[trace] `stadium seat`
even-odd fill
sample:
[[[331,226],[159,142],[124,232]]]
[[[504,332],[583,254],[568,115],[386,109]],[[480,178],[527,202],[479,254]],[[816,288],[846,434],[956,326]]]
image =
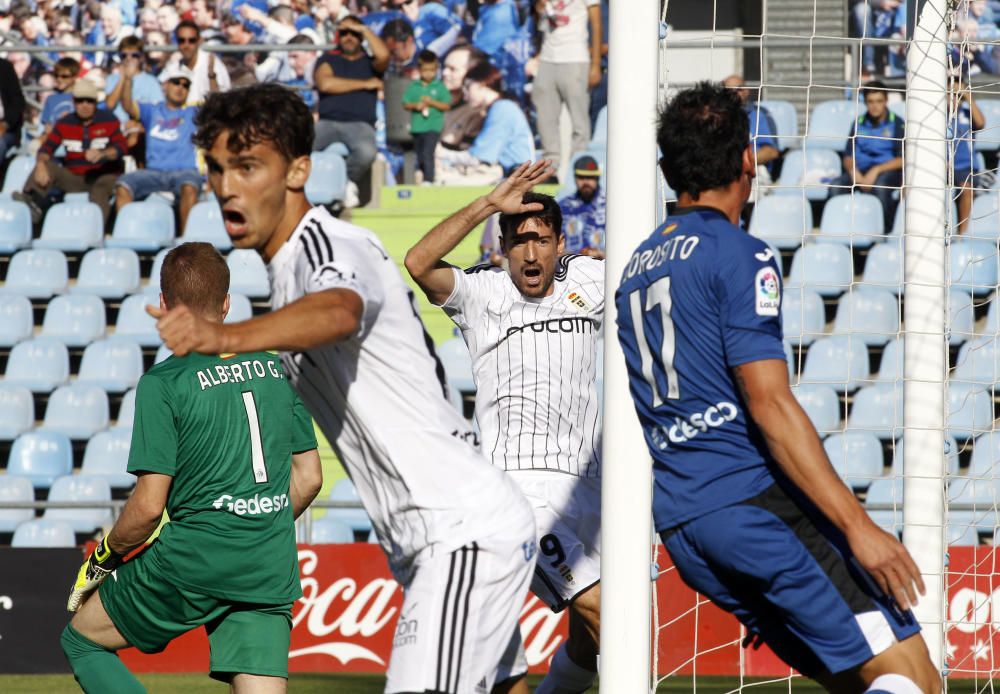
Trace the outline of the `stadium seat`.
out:
[[[946,542],[948,546],[979,546],[979,531],[974,520],[976,515],[962,512],[949,512],[948,517],[946,531]]]
[[[324,151],[311,153],[312,168],[305,186],[305,196],[312,205],[328,205],[336,201],[343,201],[346,195],[347,177],[346,161],[343,157],[336,154]]]
[[[785,288],[804,287],[814,290],[822,296],[827,297],[839,296],[852,285],[854,277],[853,263],[850,250],[845,246],[829,244],[810,244],[802,247],[795,252]]]
[[[0,440],[11,441],[21,434],[30,430],[34,426],[35,420],[34,401],[31,391],[22,386],[0,382]]]
[[[371,522],[364,508],[330,508],[328,512],[327,518],[338,520],[350,527],[354,531],[367,533],[372,529]],[[354,486],[350,479],[345,478],[338,481],[334,486],[330,495],[330,501],[351,502],[360,503],[360,499]]]
[[[813,221],[811,206],[803,197],[787,195],[769,195],[760,199],[754,207],[749,226],[749,233],[753,236],[760,238],[779,249],[793,249],[801,246],[806,235],[812,233]]]
[[[855,394],[847,424],[847,431],[870,432],[882,440],[892,440],[903,432],[903,383],[878,383],[861,388]]]
[[[948,386],[948,434],[959,440],[974,438],[978,435],[992,430],[994,421],[993,414],[993,405],[991,393],[981,385],[966,383],[951,382]]]
[[[436,348],[437,355],[444,367],[447,379],[450,384],[454,385],[463,393],[475,392],[476,388],[472,370],[472,362],[467,345],[461,337],[455,337],[444,342]]]
[[[974,440],[968,473],[969,477],[985,479],[995,479],[1000,478],[1000,432],[990,431],[979,436]]]
[[[250,299],[243,294],[230,292],[230,306],[229,311],[224,320],[224,323],[231,323],[245,321],[253,317],[253,309]]]
[[[811,149],[805,150],[793,149],[785,155],[780,177],[776,184],[775,193],[781,195],[802,196],[803,190],[807,200],[826,200],[830,192],[830,185],[823,181],[835,178],[840,175],[842,167],[840,156],[837,152],[827,149]]]
[[[831,100],[818,103],[813,109],[808,120],[804,145],[805,150],[819,148],[841,152],[846,149],[848,140],[853,132],[853,127],[859,115],[864,114],[864,105],[857,100]]]
[[[903,279],[903,258],[901,244],[891,242],[876,245],[869,250],[862,278],[862,284],[876,288],[880,288],[898,294],[902,291]]]
[[[982,334],[987,335],[994,335],[1000,332],[1000,300],[1000,292],[994,292],[990,297],[989,305],[987,313],[987,319]]]
[[[0,532],[7,533],[13,532],[18,525],[35,517],[34,509],[28,508],[17,509],[7,507],[12,503],[34,502],[34,489],[29,479],[14,475],[6,474],[0,476]]]
[[[946,434],[945,437],[943,454],[946,462],[946,471],[948,475],[955,476],[959,474],[960,469],[959,454],[960,448],[955,438]],[[905,469],[904,460],[904,439],[901,437],[894,442],[891,465],[892,467],[892,474],[902,475]]]
[[[8,474],[24,476],[30,480],[34,487],[46,489],[58,478],[72,473],[73,463],[71,442],[66,435],[55,432],[28,432],[19,436],[14,442],[9,455],[7,469]]]
[[[350,526],[344,522],[328,516],[313,521],[311,531],[310,540],[311,544],[348,544],[354,542],[354,532]]]
[[[889,478],[874,479],[868,489],[865,501],[866,510],[875,523],[888,532],[892,533],[898,537],[902,531],[903,515],[902,511],[903,495],[903,476]]]
[[[126,338],[107,338],[92,343],[84,351],[77,382],[97,385],[112,393],[121,393],[135,386],[143,372],[142,350],[137,343]]]
[[[833,334],[848,334],[857,335],[868,345],[883,345],[898,334],[900,327],[900,303],[896,296],[886,290],[860,287],[840,297],[833,328]]]
[[[801,384],[792,388],[797,400],[813,424],[820,436],[824,436],[840,430],[841,410],[839,398],[836,391],[831,387],[824,385]]]
[[[69,355],[66,346],[61,342],[47,338],[36,338],[16,344],[11,351],[7,364],[4,382],[8,384],[21,385],[36,393],[48,393],[66,382],[69,377]]]
[[[0,294],[0,347],[10,347],[19,342],[30,338],[33,333],[33,315],[31,301],[26,297],[11,293],[12,294]]]
[[[982,337],[967,342],[960,348],[952,378],[952,382],[958,382],[975,383],[987,386],[991,386],[1000,382],[1000,353],[997,349],[997,337]]]
[[[48,250],[28,249],[16,253],[11,259],[7,272],[3,293],[14,293],[23,295],[33,299],[47,299],[58,293],[66,292],[68,282],[68,264],[65,256],[60,250]]]
[[[20,548],[69,548],[76,547],[75,533],[72,526],[65,522],[40,519],[26,521],[17,527],[11,541],[11,547]]]
[[[349,156],[350,151],[344,143],[340,142],[333,142],[322,150],[323,152],[335,154],[345,158]],[[210,198],[214,200],[214,193],[210,192],[206,195]]]
[[[15,156],[10,163],[5,176],[3,185],[2,192],[9,194],[21,191],[24,187],[35,166],[35,160],[34,156]]]
[[[93,477],[86,475],[68,475],[55,480],[49,493],[48,500],[52,502],[111,502],[111,490],[107,480],[102,477]],[[42,516],[45,520],[65,522],[72,526],[75,532],[90,533],[103,528],[110,528],[113,522],[111,506],[87,508],[47,508]]]
[[[905,220],[905,197],[899,201],[896,210],[893,225],[887,237],[890,238],[902,236],[904,232]],[[950,200],[945,204],[948,206],[947,211],[950,215],[947,222],[952,229],[956,226],[958,218],[957,206],[954,201]]]
[[[139,293],[126,297],[122,303],[117,316],[114,335],[118,337],[124,337],[134,341],[143,347],[156,347],[163,343],[156,329],[156,320],[146,312],[146,305],[158,306],[158,301],[150,295],[145,293]]]
[[[100,387],[77,383],[58,387],[51,395],[46,407],[43,423],[38,431],[53,431],[64,434],[71,439],[85,440],[109,426],[109,406],[107,394]]]
[[[965,237],[995,241],[1000,239],[1000,203],[1000,190],[989,190],[981,193],[974,198],[971,213],[971,219]]]
[[[987,480],[964,477],[957,477],[950,480],[947,491],[949,509],[953,515],[958,515],[967,526],[974,527],[980,532],[992,534],[1000,523],[997,510],[998,494],[997,481],[992,479]]]
[[[172,356],[173,352],[164,344],[159,347],[155,355],[154,361],[154,365],[159,363],[163,361]]]
[[[782,305],[781,310],[784,336],[793,344],[800,345],[807,345],[824,334],[826,321],[824,303],[822,297],[814,291],[800,287],[785,288],[782,298]]]
[[[127,489],[133,487],[136,479],[134,475],[126,472],[131,439],[131,429],[122,428],[96,433],[87,443],[81,469],[82,474],[103,477],[113,489]]]
[[[969,291],[975,296],[981,296],[996,289],[998,281],[998,265],[997,246],[995,242],[973,239],[957,238],[950,244],[950,276],[954,287]]]
[[[266,266],[257,251],[249,249],[233,249],[225,260],[230,271],[230,292],[239,293],[253,299],[267,299],[270,295],[270,285]]]
[[[839,392],[851,391],[859,387],[869,374],[869,357],[867,347],[859,336],[848,335],[835,335],[818,339],[809,348],[800,381],[804,383],[819,383],[829,385]]]
[[[156,295],[160,293],[160,275],[165,257],[170,249],[164,249],[156,253],[154,257],[153,263],[149,277],[149,282],[143,289],[144,293]]]
[[[189,214],[183,236],[179,239],[177,243],[197,241],[208,242],[221,251],[229,251],[232,247],[232,243],[225,229],[220,208],[217,201],[212,200],[196,203]]]
[[[949,288],[948,300],[949,322],[948,324],[949,345],[957,346],[974,337],[975,329],[975,311],[971,294],[963,289]],[[991,302],[990,313],[994,310]]]
[[[376,544],[376,545],[380,544],[377,534],[374,529],[369,532],[367,539],[368,544]]]
[[[127,248],[141,252],[152,252],[172,245],[175,234],[175,223],[172,207],[158,202],[131,202],[119,210],[112,234],[105,244],[110,248]]]
[[[904,336],[897,336],[888,341],[885,346],[882,353],[879,369],[875,380],[879,382],[894,382],[903,378],[904,340]]]
[[[819,243],[835,243],[847,245],[856,248],[867,248],[884,238],[884,226],[882,204],[875,195],[863,193],[854,193],[849,195],[840,195],[832,197],[826,202],[821,219],[820,232],[816,239]]]
[[[763,100],[758,102],[758,106],[764,108],[771,117],[776,127],[779,150],[786,150],[800,147],[800,139],[798,135],[798,118],[796,108],[792,102],[781,100]]]
[[[848,431],[834,434],[824,440],[824,449],[834,468],[845,482],[855,490],[867,489],[875,480],[882,477],[884,466],[881,441],[871,433],[865,432]]]
[[[92,249],[83,256],[76,285],[71,289],[75,293],[85,293],[94,294],[105,299],[120,299],[127,295],[139,291],[140,283],[140,264],[138,256],[135,251],[125,248]]]
[[[976,133],[974,148],[979,151],[994,151],[1000,148],[1000,100],[979,98],[975,100],[976,106],[981,110],[986,122],[984,128]]]
[[[0,253],[9,254],[30,246],[32,237],[32,222],[29,208],[25,203],[11,199],[1,199],[0,204]]]
[[[43,249],[55,249],[67,252],[81,252],[101,246],[103,242],[104,219],[100,207],[94,203],[70,201],[55,204],[46,212],[40,237],[33,242],[33,247]]]
[[[106,313],[104,303],[99,297],[88,294],[72,294],[54,297],[49,303],[45,312],[40,336],[60,341],[68,347],[82,347],[104,336],[107,323]]]
[[[133,426],[136,393],[135,389],[130,389],[124,394],[113,430],[131,430]]]

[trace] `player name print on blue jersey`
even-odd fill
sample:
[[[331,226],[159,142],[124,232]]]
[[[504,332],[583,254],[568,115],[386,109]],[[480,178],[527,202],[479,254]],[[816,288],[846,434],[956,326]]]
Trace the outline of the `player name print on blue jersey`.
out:
[[[201,369],[196,372],[201,391],[227,383],[240,383],[259,378],[269,377],[283,379],[284,375],[276,366],[274,362],[262,362],[258,360],[247,360],[228,364],[221,364]]]

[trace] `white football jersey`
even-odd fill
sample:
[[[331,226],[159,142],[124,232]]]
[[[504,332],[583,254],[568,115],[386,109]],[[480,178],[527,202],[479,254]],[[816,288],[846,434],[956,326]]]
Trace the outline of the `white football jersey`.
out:
[[[443,369],[420,319],[412,293],[377,237],[369,230],[338,220],[321,207],[314,207],[303,219],[269,264],[273,309],[278,309],[310,293],[341,287],[355,292],[363,301],[363,317],[357,333],[344,341],[301,352],[282,352],[282,361],[292,383],[345,466],[370,517],[398,581],[408,583],[413,563],[424,552],[450,552],[495,531],[497,519],[511,513],[529,512],[526,502],[508,477],[491,466],[474,447],[474,436],[466,421],[447,399]]]
[[[587,477],[600,477],[601,422],[596,384],[599,345],[604,315],[604,262],[586,256],[568,255],[559,258],[551,295],[538,299],[522,296],[505,269],[483,264],[464,271],[454,268],[455,290],[441,307],[458,325],[470,350],[476,387],[476,414],[480,429],[482,452],[503,470],[546,469]]]

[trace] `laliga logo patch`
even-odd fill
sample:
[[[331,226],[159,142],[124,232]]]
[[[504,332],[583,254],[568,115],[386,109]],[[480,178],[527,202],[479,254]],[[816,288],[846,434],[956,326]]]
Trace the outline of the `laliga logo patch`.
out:
[[[775,271],[770,267],[764,267],[757,272],[754,284],[755,307],[757,315],[766,316],[778,316],[780,303],[780,281]]]
[[[589,311],[589,305],[584,300],[579,293],[573,291],[566,298],[567,303],[579,310],[584,312]]]

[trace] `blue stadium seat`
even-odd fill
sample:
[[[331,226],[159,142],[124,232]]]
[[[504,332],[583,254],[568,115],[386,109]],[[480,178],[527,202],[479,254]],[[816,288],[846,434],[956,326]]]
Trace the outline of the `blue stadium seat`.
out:
[[[817,242],[843,244],[858,248],[867,248],[884,237],[884,222],[881,202],[875,195],[863,193],[855,193],[848,195],[839,195],[831,198],[826,202],[820,223],[820,233],[816,238]]]
[[[132,432],[128,429],[115,429],[96,433],[87,443],[81,469],[82,474],[103,477],[113,489],[127,489],[134,486],[136,477],[126,472]]]
[[[11,541],[11,546],[17,548],[69,548],[76,547],[75,534],[72,526],[65,522],[40,519],[26,521],[17,527]]]
[[[252,303],[244,294],[230,292],[230,306],[229,311],[224,320],[225,324],[244,321],[253,317]]]
[[[10,163],[4,179],[2,192],[9,194],[21,191],[24,187],[35,166],[35,160],[34,156],[15,156]]]
[[[990,386],[996,383],[1000,383],[1000,353],[997,349],[996,337],[982,337],[967,342],[960,348],[952,378],[952,382],[958,382],[975,383]]]
[[[380,544],[378,537],[374,529],[369,532],[367,539],[367,543],[372,544],[376,544],[376,545]]]
[[[778,249],[793,249],[801,246],[806,235],[812,233],[813,221],[811,206],[803,197],[788,195],[769,195],[760,199],[754,207],[749,226],[749,233],[766,241]]]
[[[862,283],[869,286],[889,290],[898,295],[902,290],[903,278],[903,258],[901,244],[896,241],[876,245],[869,250],[862,279]]]
[[[959,514],[960,521],[982,533],[993,533],[1000,524],[997,507],[998,497],[997,481],[992,479],[985,480],[966,477],[958,477],[950,480],[947,492],[949,509],[953,515]]]
[[[855,395],[847,423],[847,430],[868,432],[884,440],[892,440],[903,432],[903,383],[879,383],[861,388]]]
[[[218,201],[210,200],[195,204],[189,214],[183,236],[179,239],[177,243],[197,241],[201,241],[210,243],[221,251],[227,251],[232,248],[232,243],[225,229]]]
[[[93,477],[85,475],[68,475],[55,480],[49,493],[48,500],[52,502],[111,502],[111,490],[107,480],[102,477]],[[110,528],[113,522],[112,512],[110,506],[86,508],[46,508],[42,519],[53,521],[61,521],[70,524],[75,532],[88,533],[104,528]]]
[[[31,391],[22,386],[0,382],[0,440],[11,441],[21,434],[31,430],[35,422],[34,400]]]
[[[48,249],[30,249],[17,252],[11,259],[7,272],[5,286],[1,289],[5,293],[17,293],[33,299],[47,299],[58,293],[66,292],[68,282],[68,264],[65,256],[61,251]]]
[[[900,327],[900,303],[896,296],[886,290],[860,287],[856,290],[845,293],[839,300],[833,328],[833,334],[847,334],[858,335],[867,345],[883,345],[898,334]]]
[[[105,244],[110,248],[128,248],[136,251],[147,252],[155,251],[173,245],[175,233],[175,223],[172,207],[158,202],[143,201],[129,203],[119,210],[112,234]]]
[[[1000,432],[990,431],[979,436],[974,440],[968,473],[969,477],[988,479],[995,478],[1000,478]]]
[[[312,524],[310,540],[312,544],[348,544],[354,542],[354,532],[350,526],[342,521],[328,516],[314,520]]]
[[[48,489],[57,478],[71,474],[73,468],[72,447],[69,437],[56,432],[29,432],[21,435],[15,440],[9,455],[7,469],[8,474],[24,476],[30,480],[35,488]]]
[[[88,192],[69,192],[64,194],[63,201],[64,203],[82,204],[90,202],[90,198]]]
[[[948,385],[948,433],[959,440],[974,438],[980,434],[991,430],[993,426],[993,405],[991,393],[981,385],[953,382]]]
[[[855,490],[867,489],[875,480],[882,477],[884,465],[881,441],[871,433],[865,432],[848,431],[831,435],[824,442],[824,449],[834,468],[845,482]]]
[[[66,346],[61,342],[47,338],[36,338],[16,344],[11,351],[7,364],[4,383],[23,386],[36,393],[48,393],[66,382],[69,377],[69,355]]]
[[[975,312],[971,294],[963,289],[950,288],[948,296],[949,326],[949,345],[957,346],[974,337],[975,329]],[[989,324],[989,316],[994,310],[992,302],[988,314],[987,324]]]
[[[961,238],[953,240],[950,246],[950,276],[954,287],[969,291],[976,296],[981,296],[996,289],[998,281],[998,267],[997,244],[989,241]]]
[[[975,515],[973,514],[955,511],[948,514],[946,530],[946,542],[948,546],[979,546],[979,531],[975,522]]]
[[[364,508],[330,508],[326,517],[337,520],[344,523],[356,532],[369,532],[372,528],[370,520]],[[360,503],[360,499],[352,482],[348,479],[340,479],[331,490],[330,501],[353,502]]]
[[[13,532],[18,525],[35,517],[34,509],[29,508],[17,509],[6,507],[10,503],[34,502],[34,489],[31,483],[27,478],[8,474],[0,475],[0,532],[8,533]]]
[[[830,192],[830,184],[824,183],[824,179],[832,179],[840,175],[842,167],[840,156],[837,152],[827,149],[811,149],[805,150],[793,149],[785,155],[780,177],[776,184],[775,193],[781,195],[803,196],[803,189],[807,200],[826,200]]]
[[[30,300],[26,297],[11,293],[12,294],[0,294],[0,347],[10,347],[19,342],[30,338],[33,333],[33,314]]]
[[[77,382],[97,385],[112,393],[121,393],[135,386],[143,372],[142,350],[137,343],[126,338],[107,338],[92,343],[84,351]]]
[[[801,384],[792,388],[797,400],[813,424],[820,436],[824,436],[840,430],[841,410],[839,398],[836,391],[831,387],[824,385]]]
[[[857,100],[831,100],[818,103],[812,110],[807,126],[804,149],[821,148],[840,152],[846,149],[849,136],[853,133],[853,127],[857,119],[865,110],[864,105]]]
[[[790,272],[785,288],[804,287],[814,290],[824,297],[838,296],[848,289],[853,282],[854,275],[853,264],[850,250],[845,246],[829,244],[810,244],[795,251]]]
[[[270,285],[266,266],[257,251],[249,249],[233,249],[225,260],[230,271],[230,292],[239,293],[255,299],[267,299],[270,295]]]
[[[475,392],[476,388],[472,370],[472,362],[467,345],[461,337],[455,337],[444,342],[436,348],[437,355],[444,367],[448,382],[455,386],[463,393]]]
[[[328,205],[336,201],[343,201],[346,195],[347,177],[346,161],[342,156],[324,151],[311,153],[312,169],[305,186],[305,194],[309,202],[314,205]]]
[[[903,524],[902,504],[903,500],[903,479],[901,475],[891,478],[883,478],[874,480],[869,487],[865,500],[866,510],[875,523],[885,530],[897,536],[901,535]],[[892,507],[876,510],[874,507],[879,505]]]
[[[76,285],[71,289],[75,293],[85,293],[94,294],[105,299],[120,299],[127,295],[139,291],[140,283],[140,265],[138,256],[135,251],[126,248],[93,249],[83,256]]]
[[[33,242],[33,248],[57,249],[68,252],[82,252],[102,245],[104,220],[100,207],[93,203],[72,201],[55,204],[46,212],[40,237]]]
[[[955,476],[959,474],[960,467],[959,456],[960,447],[954,437],[946,434],[945,437],[943,454],[946,462],[946,470],[948,475]],[[902,475],[904,471],[904,439],[901,437],[894,442],[893,456],[891,464],[893,474]]]
[[[163,343],[156,329],[156,320],[146,312],[146,305],[158,306],[158,301],[149,294],[139,293],[126,297],[122,303],[117,316],[114,333],[116,337],[123,337],[133,340],[143,347],[156,347]]]
[[[800,345],[807,345],[824,334],[826,321],[824,303],[822,297],[814,291],[800,287],[785,288],[783,293],[781,310],[784,336],[793,344]]]
[[[802,383],[820,383],[829,385],[839,392],[851,391],[859,387],[869,374],[869,360],[868,349],[860,337],[849,335],[835,335],[821,338],[812,344],[809,348],[801,378]]]
[[[131,430],[133,426],[133,422],[135,407],[135,401],[136,393],[135,389],[130,389],[124,394],[113,430]]]
[[[49,303],[46,309],[40,336],[57,340],[70,347],[83,347],[91,342],[104,336],[107,323],[106,313],[104,303],[99,297],[88,294],[73,294],[54,297]]]
[[[882,353],[879,369],[876,376],[876,381],[883,382],[894,382],[903,378],[904,340],[904,336],[898,336],[893,338],[886,343]]]
[[[975,238],[996,241],[1000,236],[1000,191],[992,190],[978,194],[974,199],[971,212],[971,220],[965,238]]]
[[[985,127],[976,133],[974,148],[979,151],[994,151],[1000,148],[1000,100],[990,99],[975,99],[976,106],[982,111],[985,121]]]
[[[799,147],[800,140],[798,134],[798,118],[796,109],[793,103],[785,100],[763,100],[758,102],[758,106],[764,108],[771,117],[776,127],[776,133],[780,150],[786,150]]]
[[[341,142],[333,142],[321,151],[338,155],[345,158],[349,156],[350,152],[346,145]],[[214,193],[209,192],[208,195],[214,197]]]
[[[154,257],[153,263],[149,277],[149,282],[143,289],[144,293],[157,295],[160,291],[160,275],[165,257],[170,249],[164,249],[156,253]],[[155,304],[156,300],[151,302]]]
[[[0,253],[9,254],[30,246],[32,237],[32,222],[29,208],[25,203],[11,199],[0,199]]]
[[[174,353],[164,344],[159,347],[155,355],[154,361],[154,365],[160,363],[170,357]]]
[[[77,383],[59,387],[51,394],[46,407],[43,423],[38,431],[53,431],[64,434],[72,439],[85,440],[109,426],[109,406],[107,394],[100,387]]]
[[[896,210],[893,225],[887,237],[890,238],[902,236],[904,232],[905,220],[905,198],[899,200]],[[948,207],[947,213],[951,214],[947,221],[951,228],[954,229],[958,220],[957,206],[954,201],[950,200],[945,203]]]

